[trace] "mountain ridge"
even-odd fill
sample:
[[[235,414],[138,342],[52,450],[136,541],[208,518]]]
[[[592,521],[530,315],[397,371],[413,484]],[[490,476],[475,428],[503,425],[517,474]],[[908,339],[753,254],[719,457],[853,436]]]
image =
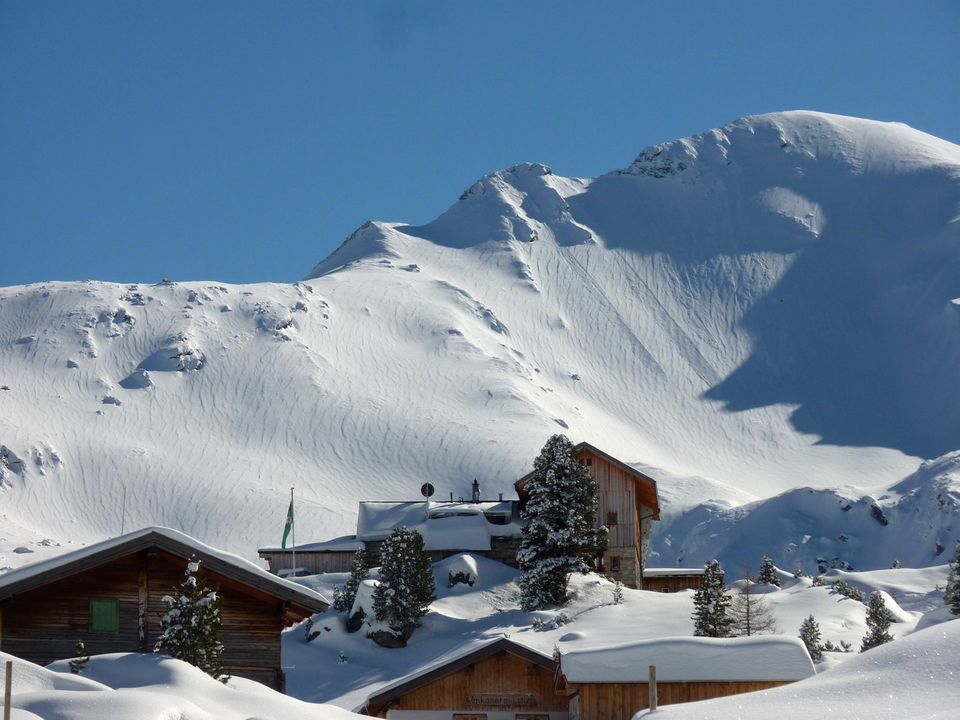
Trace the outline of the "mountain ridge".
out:
[[[754,116],[704,134],[647,148],[627,167],[590,180],[557,176],[542,164],[520,164],[481,178],[435,221],[422,226],[377,222],[365,223],[301,282],[289,285],[47,283],[0,290],[0,384],[6,384],[0,444],[14,461],[0,468],[4,534],[87,541],[136,524],[166,524],[248,556],[281,526],[289,486],[298,486],[305,540],[350,532],[356,500],[413,498],[423,480],[461,496],[476,476],[487,493],[509,492],[549,434],[562,431],[671,480],[663,489],[678,516],[714,499],[720,509],[775,497],[806,485],[826,489],[848,486],[880,498],[927,459],[950,456],[960,435],[960,382],[950,372],[960,358],[960,251],[960,148],[899,125],[802,112]],[[948,513],[924,517],[944,543],[957,529]],[[683,562],[698,563],[711,544],[691,533]],[[119,519],[115,505],[126,489],[136,500]],[[852,565],[890,562],[863,552]],[[660,546],[660,556],[674,563],[681,554]],[[24,559],[7,550],[0,566]],[[828,536],[821,555],[841,542]]]

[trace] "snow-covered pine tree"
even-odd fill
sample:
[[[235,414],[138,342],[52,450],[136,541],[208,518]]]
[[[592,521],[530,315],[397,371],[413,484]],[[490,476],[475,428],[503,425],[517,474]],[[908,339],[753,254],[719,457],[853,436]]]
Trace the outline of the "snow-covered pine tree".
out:
[[[229,680],[229,675],[219,662],[224,647],[219,640],[221,621],[220,611],[221,601],[217,592],[208,586],[200,570],[200,561],[192,557],[185,568],[185,580],[175,589],[173,595],[167,595],[162,598],[166,610],[161,616],[161,634],[154,647],[154,652],[162,653],[194,665],[213,677],[223,682]]]
[[[802,622],[799,631],[799,636],[806,647],[810,656],[814,663],[820,663],[823,659],[823,648],[821,642],[821,635],[819,626],[812,614]]]
[[[954,557],[949,565],[950,569],[944,595],[944,603],[951,608],[951,614],[960,616],[960,541],[957,541],[955,548]]]
[[[566,604],[569,576],[575,572],[587,573],[591,567],[589,556],[606,543],[606,530],[593,528],[598,505],[597,487],[586,466],[577,459],[573,445],[567,437],[557,434],[548,439],[534,463],[534,470],[526,488],[528,499],[524,512],[525,523],[517,558],[522,575],[519,581],[522,607],[529,610]]]
[[[78,640],[75,645],[75,657],[68,662],[69,667],[72,674],[80,674],[86,667],[90,659],[89,655],[86,650],[85,645],[82,640]]]
[[[773,561],[769,556],[764,555],[762,559],[759,574],[757,579],[757,583],[774,585],[780,588],[781,584],[777,575]]]
[[[419,623],[420,618],[426,614],[435,595],[435,584],[430,560],[424,549],[423,539],[420,533],[405,527],[401,527],[392,531],[381,546],[380,582],[374,592],[374,613],[377,621],[384,623],[389,627],[399,646],[404,646],[407,640]]]
[[[880,592],[875,592],[871,594],[866,616],[866,622],[868,631],[862,640],[861,652],[868,650],[894,640],[893,636],[889,633],[892,617],[890,612],[887,608]]]
[[[334,607],[337,612],[348,612],[352,609],[358,588],[362,581],[369,578],[369,569],[364,548],[356,550],[352,563],[350,576],[342,589],[338,586],[334,588]]]
[[[694,613],[692,617],[695,623],[694,635],[706,637],[729,637],[731,633],[731,627],[732,621],[729,615],[731,603],[731,598],[725,591],[723,584],[723,575],[719,562],[715,560],[711,560],[705,565],[702,585],[695,591],[694,600]]]

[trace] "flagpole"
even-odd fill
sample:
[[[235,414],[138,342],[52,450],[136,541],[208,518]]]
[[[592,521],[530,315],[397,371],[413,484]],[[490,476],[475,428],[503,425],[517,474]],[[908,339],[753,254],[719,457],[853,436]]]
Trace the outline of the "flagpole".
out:
[[[291,577],[296,577],[296,544],[295,521],[293,509],[294,493],[294,488],[291,487],[291,512],[292,550],[292,564]]]

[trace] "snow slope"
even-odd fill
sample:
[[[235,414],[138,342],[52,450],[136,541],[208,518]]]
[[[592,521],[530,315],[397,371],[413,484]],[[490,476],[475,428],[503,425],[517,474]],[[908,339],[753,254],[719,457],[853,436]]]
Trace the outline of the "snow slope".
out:
[[[655,564],[696,563],[716,553],[709,538],[720,532],[727,563],[765,551],[756,542],[738,550],[737,537],[756,532],[782,567],[791,564],[782,547],[808,536],[825,539],[799,561],[840,558],[857,569],[890,566],[892,549],[921,533],[917,549],[897,554],[906,565],[942,564],[935,548],[958,537],[955,452],[960,437],[960,148],[902,125],[805,112],[753,116],[696,137],[647,148],[629,167],[592,180],[559,177],[540,164],[519,165],[479,180],[440,218],[424,226],[366,223],[300,284],[232,286],[209,282],[122,286],[96,282],[39,284],[0,289],[0,501],[0,568],[139,526],[165,524],[245,556],[279,539],[290,486],[298,488],[298,542],[351,533],[358,499],[412,500],[425,480],[441,495],[465,495],[477,477],[487,498],[510,492],[550,433],[563,432],[644,467],[660,480],[672,526],[658,532]],[[820,519],[832,503],[870,495],[895,520],[878,529]],[[796,517],[787,540],[769,536],[772,519],[753,527],[771,496]],[[847,559],[840,535],[854,532],[860,548]],[[812,503],[796,487],[823,490]],[[927,473],[923,459],[944,470]]]
[[[178,660],[151,654],[117,654],[94,656],[80,675],[71,675],[67,661],[55,663],[47,669],[0,652],[0,660],[14,661],[12,707],[12,720],[86,720],[109,717],[117,720],[249,720],[256,718],[279,720],[348,720],[358,716],[333,706],[303,703],[249,680],[234,678],[226,684],[218,682],[191,665]]]
[[[570,604],[564,608],[530,612],[519,609],[518,572],[492,560],[476,556],[476,583],[471,587],[461,584],[448,588],[449,569],[462,561],[456,557],[434,564],[437,598],[404,649],[386,649],[375,644],[362,632],[346,633],[343,617],[331,610],[314,616],[313,631],[319,635],[308,643],[301,627],[285,632],[281,644],[289,694],[311,702],[329,703],[348,709],[360,708],[368,696],[406,677],[503,636],[549,655],[557,648],[573,658],[626,645],[637,645],[636,655],[642,654],[644,640],[683,644],[683,635],[693,642],[693,591],[662,593],[623,588],[623,603],[614,604],[614,584],[594,574],[572,576]],[[839,645],[843,640],[858,650],[865,631],[866,606],[827,587],[813,587],[810,578],[795,579],[783,573],[781,589],[766,585],[763,597],[774,616],[779,634],[796,638],[802,621],[813,613],[820,627],[823,641]],[[889,630],[898,641],[913,632],[921,620],[943,608],[942,589],[947,573],[946,565],[918,570],[902,568],[859,573],[829,572],[827,582],[842,579],[868,593],[878,589],[888,593],[884,599],[896,620]],[[300,579],[325,595],[332,595],[332,585],[345,582],[348,574],[339,572]],[[758,644],[759,657],[776,658],[778,642],[765,635],[733,642]],[[830,671],[851,661],[856,654],[828,652],[816,671]],[[698,653],[705,666],[709,653]],[[645,670],[649,663],[636,661]],[[728,581],[739,576],[731,572]]]

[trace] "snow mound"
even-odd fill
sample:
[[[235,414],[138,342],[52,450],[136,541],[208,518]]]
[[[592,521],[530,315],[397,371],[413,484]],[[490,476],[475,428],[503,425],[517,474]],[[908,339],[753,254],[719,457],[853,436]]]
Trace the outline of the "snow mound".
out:
[[[851,720],[930,720],[949,717],[960,704],[960,655],[955,651],[960,639],[960,622],[947,622],[852,657],[844,664],[814,677],[775,689],[696,703],[661,706],[655,715],[643,710],[636,718],[655,717],[659,720],[731,720],[749,717],[775,717],[779,720],[808,720],[812,717],[842,717]]]

